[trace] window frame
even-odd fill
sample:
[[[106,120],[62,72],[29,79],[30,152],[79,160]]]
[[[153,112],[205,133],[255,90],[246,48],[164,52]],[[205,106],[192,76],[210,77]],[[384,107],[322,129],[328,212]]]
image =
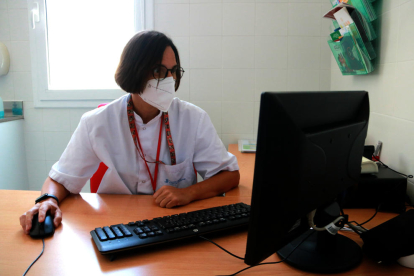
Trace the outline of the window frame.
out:
[[[101,103],[111,101],[125,95],[124,91],[120,89],[93,89],[71,90],[48,90],[48,59],[46,19],[46,0],[27,0],[28,9],[30,41],[31,68],[34,105],[35,108],[94,108]],[[134,0],[135,10],[141,12],[135,12],[135,31],[154,29],[154,0]]]

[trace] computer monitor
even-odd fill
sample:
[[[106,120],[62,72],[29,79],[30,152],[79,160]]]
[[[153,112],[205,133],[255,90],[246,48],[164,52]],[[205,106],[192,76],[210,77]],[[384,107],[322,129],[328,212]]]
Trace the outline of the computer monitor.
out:
[[[339,234],[331,235],[327,231],[317,232],[309,227],[307,215],[314,210],[318,210],[315,222],[317,227],[324,226],[332,221],[331,217],[339,216],[339,207],[332,204],[341,192],[357,183],[361,170],[361,164],[369,117],[369,104],[368,93],[364,91],[347,92],[264,92],[261,96],[256,157],[248,235],[245,259],[245,264],[256,265],[277,251],[281,258],[293,266],[306,271],[329,273],[349,270],[359,264],[362,258],[361,248],[352,240]]]

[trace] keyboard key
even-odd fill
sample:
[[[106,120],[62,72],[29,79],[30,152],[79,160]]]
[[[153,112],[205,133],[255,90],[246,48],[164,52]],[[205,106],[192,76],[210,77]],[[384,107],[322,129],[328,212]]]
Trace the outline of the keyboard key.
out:
[[[210,225],[214,223],[213,222],[209,220],[205,222],[206,225]]]
[[[143,233],[139,235],[139,238],[143,239],[147,238],[147,234],[145,233]]]
[[[137,224],[134,222],[129,222],[128,225],[131,226],[135,226]]]
[[[159,230],[157,231],[155,231],[155,233],[157,236],[162,235],[163,235],[163,232]]]
[[[148,224],[149,222],[149,220],[148,219],[141,221],[145,224]]]
[[[191,224],[187,226],[189,227],[188,228],[192,229],[196,228],[196,225],[192,224]]]
[[[139,228],[135,228],[133,231],[138,235],[144,233],[144,232],[141,228],[137,227]]]
[[[153,232],[149,232],[147,233],[148,237],[154,237],[155,235],[155,233]]]
[[[115,239],[116,237],[114,233],[112,231],[108,226],[106,226],[103,228],[105,232],[109,239]]]
[[[112,231],[114,232],[117,238],[121,238],[125,236],[124,235],[119,228],[120,227],[115,226],[111,226]]]
[[[177,226],[178,227],[174,227],[174,231],[179,232],[177,231],[181,231],[181,228]]]
[[[145,224],[141,221],[136,221],[136,224],[140,227],[145,226]]]
[[[148,226],[144,226],[143,228],[142,226],[142,230],[145,232],[151,232],[151,230]]]
[[[152,225],[148,227],[153,231],[156,231],[160,229],[155,225]]]
[[[180,228],[183,230],[187,230],[189,228],[185,225],[184,225]]]
[[[126,236],[132,236],[132,235],[131,233],[125,225],[121,224],[119,227],[121,230],[125,235]]]
[[[109,239],[108,238],[105,233],[102,229],[103,228],[95,228],[95,231],[98,237],[101,241],[105,241]]]
[[[172,228],[168,228],[166,231],[168,232],[166,233],[172,233],[176,231]]]
[[[229,218],[230,220],[234,220],[237,219],[233,216],[230,216]]]
[[[234,216],[238,219],[242,217],[240,215],[236,215]]]
[[[206,225],[206,223],[202,222],[201,221],[198,225],[198,226],[202,226],[201,227]]]
[[[219,220],[217,219],[213,219],[213,223],[219,223]]]
[[[224,218],[220,218],[219,221],[221,222],[225,222],[228,221]]]

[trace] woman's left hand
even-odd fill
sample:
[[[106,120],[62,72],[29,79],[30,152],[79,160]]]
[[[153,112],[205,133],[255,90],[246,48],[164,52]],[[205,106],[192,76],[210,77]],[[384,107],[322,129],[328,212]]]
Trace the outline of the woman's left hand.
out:
[[[166,186],[162,186],[159,190],[155,192],[153,196],[157,205],[164,208],[172,208],[176,206],[185,205],[189,204],[192,200],[191,198],[191,194],[189,192],[186,188],[180,189],[172,186],[164,185]]]

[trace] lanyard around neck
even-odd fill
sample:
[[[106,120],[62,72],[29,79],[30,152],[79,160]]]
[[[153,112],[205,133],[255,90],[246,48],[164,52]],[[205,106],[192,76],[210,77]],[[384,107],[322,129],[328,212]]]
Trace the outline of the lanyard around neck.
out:
[[[127,106],[127,113],[129,125],[132,137],[135,145],[140,156],[144,161],[151,180],[152,185],[154,193],[156,191],[156,187],[158,171],[158,167],[159,163],[164,164],[163,162],[159,160],[161,141],[162,129],[163,121],[165,126],[167,141],[169,149],[171,160],[171,166],[176,164],[175,154],[175,150],[174,145],[172,140],[168,114],[167,112],[163,112],[161,119],[157,150],[156,161],[154,162],[150,162],[145,159],[145,155],[142,149],[139,138],[138,132],[136,127],[134,114],[133,107],[132,96],[130,95]],[[155,163],[154,179],[152,176],[149,168],[147,163]]]

